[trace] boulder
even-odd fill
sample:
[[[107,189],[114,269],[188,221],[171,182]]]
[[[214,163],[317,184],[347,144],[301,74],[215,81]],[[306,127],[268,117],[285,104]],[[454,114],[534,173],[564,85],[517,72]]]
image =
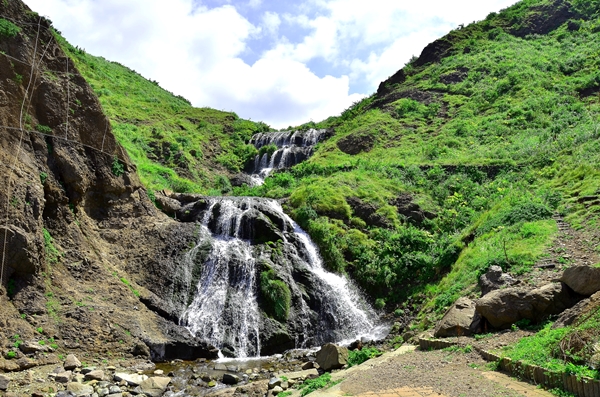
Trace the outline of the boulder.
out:
[[[146,375],[131,374],[125,373],[115,373],[114,376],[114,380],[118,382],[125,381],[128,385],[133,386],[138,386],[144,381],[148,379],[148,376]]]
[[[66,358],[63,366],[65,370],[73,370],[77,368],[81,367],[81,362],[77,359],[75,355],[71,354],[68,354]]]
[[[502,272],[502,267],[494,265],[490,267],[486,273],[480,277],[480,285],[483,296],[492,291],[505,287],[514,285],[518,283],[518,281],[508,274]]]
[[[588,298],[581,301],[571,308],[564,311],[555,322],[552,327],[553,329],[562,328],[566,327],[572,324],[577,322],[577,320],[583,316],[585,316],[593,310],[596,310],[600,305],[600,291]]]
[[[153,377],[143,381],[139,386],[140,394],[144,394],[151,397],[159,397],[163,395],[172,379],[168,377]]]
[[[476,332],[480,323],[478,314],[476,316],[475,302],[465,297],[461,297],[456,302],[445,314],[436,327],[434,335],[435,337],[468,336]]]
[[[72,382],[67,384],[67,391],[71,392],[76,396],[92,395],[94,393],[94,389],[93,387],[89,385],[85,385],[77,382]]]
[[[222,379],[222,383],[226,384],[227,385],[234,385],[238,383],[239,383],[240,379],[239,376],[232,374],[227,373],[223,375]]]
[[[5,391],[7,390],[11,379],[4,375],[0,375],[0,390]]]
[[[55,377],[55,381],[59,383],[69,383],[71,380],[72,376],[72,372],[70,371],[66,371],[58,373],[57,373]]]
[[[347,364],[348,358],[348,349],[345,347],[341,347],[331,343],[329,343],[322,346],[320,350],[318,351],[316,356],[316,360],[320,367],[325,371],[329,371],[333,369],[338,369],[342,367]]]
[[[545,318],[549,315],[558,314],[571,307],[576,303],[576,298],[572,297],[566,285],[562,283],[552,283],[536,289],[530,289],[522,287],[509,288],[492,291],[475,302],[477,312],[487,319],[492,326],[499,329],[507,328],[516,322],[523,319],[527,319],[537,322]]]
[[[102,381],[104,377],[104,372],[101,370],[93,370],[85,374],[85,378],[83,378],[87,381],[92,380]]]
[[[54,350],[50,347],[51,346],[41,345],[36,342],[32,342],[28,341],[19,345],[19,349],[24,353],[27,354],[32,354],[43,352],[50,352]]]
[[[582,265],[580,266],[574,266],[566,269],[563,274],[560,280],[567,285],[577,293],[586,296],[591,296],[600,290],[600,268],[596,267]]]

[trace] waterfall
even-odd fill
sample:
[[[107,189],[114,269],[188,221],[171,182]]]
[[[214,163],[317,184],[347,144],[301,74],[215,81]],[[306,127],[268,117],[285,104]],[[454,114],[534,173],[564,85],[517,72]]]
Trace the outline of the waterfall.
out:
[[[255,185],[259,185],[263,183],[265,178],[275,169],[289,168],[305,160],[312,155],[313,151],[315,145],[326,136],[327,130],[321,129],[319,130],[313,129],[306,131],[289,131],[265,133],[260,133],[253,136],[250,142],[258,149],[271,145],[278,147],[272,154],[267,153],[259,154],[255,157],[253,172],[251,179]]]
[[[259,356],[262,350],[261,341],[267,339],[268,325],[275,323],[260,309],[259,282],[260,263],[272,260],[264,254],[279,243],[282,248],[277,262],[269,262],[269,266],[277,270],[277,277],[288,285],[292,295],[289,320],[283,324],[279,324],[277,332],[290,338],[292,347],[312,347],[327,342],[338,342],[372,334],[377,330],[377,316],[346,277],[334,274],[325,270],[317,248],[304,231],[285,214],[277,201],[257,198],[205,198],[207,208],[196,216],[201,228],[196,246],[183,256],[188,268],[193,268],[192,264],[198,256],[198,250],[210,246],[201,266],[201,273],[198,277],[195,296],[180,318],[183,325],[187,326],[191,333],[238,357]],[[191,208],[196,204],[192,203],[182,209]],[[270,234],[259,231],[271,230]],[[273,243],[264,243],[265,238]]]

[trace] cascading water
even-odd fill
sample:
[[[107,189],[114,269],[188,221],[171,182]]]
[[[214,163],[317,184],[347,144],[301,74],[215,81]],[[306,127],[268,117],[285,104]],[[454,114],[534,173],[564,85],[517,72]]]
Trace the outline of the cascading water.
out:
[[[263,347],[270,352],[277,351],[271,346],[275,341],[286,348],[317,346],[326,342],[338,342],[377,333],[377,316],[346,278],[326,271],[316,247],[305,232],[284,213],[279,203],[273,200],[254,198],[204,198],[202,211],[197,211],[196,220],[202,225],[197,245],[185,255],[184,261],[188,261],[188,269],[192,268],[200,250],[207,249],[197,282],[196,295],[181,317],[181,321],[194,335],[202,338],[231,355],[247,357],[260,355]],[[290,288],[291,301],[289,318],[281,324],[270,318],[262,310],[258,279],[262,265],[276,270],[278,278]],[[191,213],[198,203],[192,203],[181,209],[182,213]],[[287,337],[290,343],[280,342]]]
[[[251,177],[254,184],[259,185],[263,183],[265,178],[275,169],[281,169],[290,167],[297,164],[311,156],[315,145],[326,136],[327,130],[321,129],[319,130],[313,129],[306,131],[289,131],[265,133],[261,133],[254,135],[250,142],[259,150],[270,145],[275,145],[278,149],[271,153],[265,152],[256,156],[254,163],[253,173]]]

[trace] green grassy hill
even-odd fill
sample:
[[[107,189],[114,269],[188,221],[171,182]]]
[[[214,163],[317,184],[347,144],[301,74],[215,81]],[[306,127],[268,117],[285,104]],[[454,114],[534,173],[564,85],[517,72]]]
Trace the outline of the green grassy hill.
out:
[[[287,209],[317,243],[329,269],[348,273],[368,293],[378,307],[399,313],[418,312],[419,327],[430,327],[459,296],[479,296],[477,280],[492,264],[518,275],[529,273],[536,262],[543,259],[557,234],[556,216],[588,234],[590,247],[600,251],[600,169],[600,0],[525,0],[499,13],[491,13],[485,20],[453,31],[425,48],[422,54],[380,85],[378,91],[336,117],[299,127],[333,128],[334,137],[318,145],[314,157],[292,169],[272,175],[262,187],[231,187],[227,178],[239,170],[257,151],[246,143],[254,132],[269,130],[266,125],[239,119],[235,114],[191,107],[187,101],[171,94],[123,66],[90,55],[63,43],[98,95],[118,137],[136,163],[143,181],[149,188],[259,196],[286,199]]]
[[[177,192],[199,192],[217,195],[229,192],[231,187],[228,177],[238,172],[249,159],[253,159],[258,150],[247,143],[253,134],[271,130],[266,124],[241,119],[234,113],[205,108],[195,108],[184,98],[173,94],[161,88],[157,82],[148,80],[123,65],[90,55],[83,50],[70,45],[60,35],[56,35],[64,50],[71,56],[80,72],[90,84],[99,98],[105,112],[110,119],[116,137],[125,148],[137,167],[142,181],[150,190],[168,189]]]

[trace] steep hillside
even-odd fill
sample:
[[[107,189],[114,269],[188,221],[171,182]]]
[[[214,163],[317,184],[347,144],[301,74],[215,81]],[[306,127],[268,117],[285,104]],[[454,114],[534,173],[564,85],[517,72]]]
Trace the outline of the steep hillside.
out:
[[[288,208],[319,244],[330,268],[348,272],[384,308],[402,313],[426,305],[421,313],[422,325],[432,324],[459,296],[478,294],[477,278],[495,263],[517,275],[530,272],[552,244],[558,230],[553,215],[561,215],[575,227],[585,230],[590,247],[598,251],[598,205],[600,114],[599,96],[600,26],[598,1],[552,1],[534,0],[522,2],[471,26],[461,27],[426,47],[421,55],[380,85],[378,91],[341,114],[315,125],[335,128],[335,137],[322,144],[310,160],[285,173],[278,173],[262,187],[238,189],[234,192],[289,199]]]
[[[271,129],[265,124],[241,119],[234,113],[205,108],[194,108],[184,97],[176,96],[160,87],[158,83],[144,78],[127,67],[86,53],[83,49],[75,48],[66,42],[60,35],[56,34],[58,40],[97,95],[119,141],[125,148],[137,168],[139,176],[146,187],[152,190],[168,189],[177,192],[200,192],[218,195],[231,191],[230,178],[241,170],[247,162],[256,156],[257,150],[248,143],[253,134]]]

